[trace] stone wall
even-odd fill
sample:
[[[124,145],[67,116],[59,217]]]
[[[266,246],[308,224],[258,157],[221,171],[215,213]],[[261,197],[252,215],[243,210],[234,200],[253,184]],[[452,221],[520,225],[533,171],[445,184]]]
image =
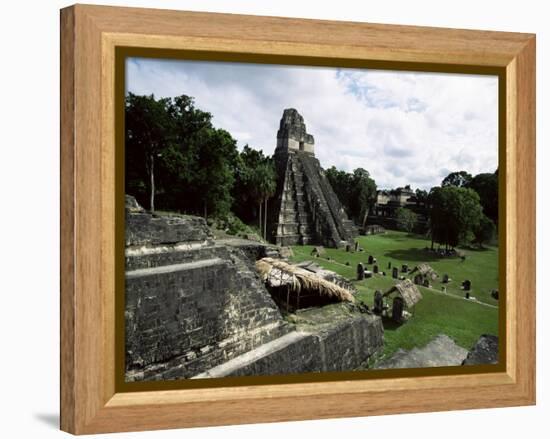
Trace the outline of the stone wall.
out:
[[[182,216],[156,217],[145,212],[127,211],[126,226],[126,279],[125,302],[126,360],[127,380],[186,378],[287,333],[291,329],[282,319],[280,312],[256,274],[251,261],[239,248],[215,244],[203,218]]]
[[[311,309],[298,314],[296,331],[257,349],[234,359],[229,362],[209,370],[194,378],[208,378],[229,376],[266,375],[289,374],[315,372],[348,371],[354,370],[365,364],[370,357],[380,349],[383,344],[383,326],[380,318],[372,315],[346,311],[341,304],[328,306],[321,309]]]
[[[296,109],[290,108],[284,110],[279,129],[277,133],[277,150],[287,150],[302,151],[310,154],[314,154],[314,139],[312,135],[307,133],[306,126],[303,118]]]

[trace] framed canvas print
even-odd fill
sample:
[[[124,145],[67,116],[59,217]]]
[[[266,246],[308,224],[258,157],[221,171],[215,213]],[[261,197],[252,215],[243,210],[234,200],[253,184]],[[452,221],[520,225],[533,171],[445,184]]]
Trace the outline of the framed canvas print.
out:
[[[535,36],[526,34],[78,5],[61,10],[61,428],[75,434],[534,404],[535,400]]]

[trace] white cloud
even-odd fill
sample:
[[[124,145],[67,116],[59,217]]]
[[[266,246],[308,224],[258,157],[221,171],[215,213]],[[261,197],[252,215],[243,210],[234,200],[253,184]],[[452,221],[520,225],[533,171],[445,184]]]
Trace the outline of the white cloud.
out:
[[[158,98],[185,94],[195,97],[197,107],[212,113],[214,125],[227,130],[238,140],[240,147],[246,143],[271,155],[274,151],[278,126],[284,108],[295,107],[304,117],[308,131],[315,136],[316,154],[324,168],[334,166],[350,171],[358,167],[367,169],[380,187],[395,187],[407,184],[427,189],[438,184],[449,171],[465,170],[473,174],[495,171],[498,161],[498,78],[491,76],[423,73],[228,63],[137,59],[127,61],[127,90],[139,94],[155,94]]]

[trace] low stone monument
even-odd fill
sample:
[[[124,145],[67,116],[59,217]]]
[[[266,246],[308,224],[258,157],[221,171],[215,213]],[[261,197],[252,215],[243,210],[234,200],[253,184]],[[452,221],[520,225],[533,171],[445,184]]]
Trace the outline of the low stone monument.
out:
[[[376,290],[374,296],[374,310],[373,308],[374,313],[380,315],[383,311],[383,296],[381,291],[380,290]]]
[[[374,260],[373,256],[371,255],[369,255],[368,259],[368,263],[369,265],[373,264]]]
[[[471,281],[467,279],[468,280],[463,281],[462,286],[464,291],[470,291],[471,289]]]
[[[378,265],[373,265],[373,273],[378,274],[379,270],[379,269]]]
[[[323,246],[317,246],[315,247],[314,247],[311,253],[312,256],[319,257],[326,254],[325,250]]]
[[[448,274],[444,274],[443,277],[442,282],[444,283],[448,283],[450,279]]]
[[[392,272],[392,276],[394,279],[398,279],[399,275],[399,271],[397,267],[393,267]]]
[[[359,263],[357,266],[357,280],[363,280],[365,276],[365,271],[364,267],[362,263]]]
[[[401,323],[403,318],[404,304],[404,300],[400,297],[395,297],[392,304],[392,320],[397,323]]]

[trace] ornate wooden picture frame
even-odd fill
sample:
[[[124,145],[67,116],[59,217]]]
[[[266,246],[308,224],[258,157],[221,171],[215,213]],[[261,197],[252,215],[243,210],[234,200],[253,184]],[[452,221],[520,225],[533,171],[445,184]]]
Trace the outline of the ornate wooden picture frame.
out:
[[[78,5],[61,10],[61,429],[76,434],[388,414],[535,404],[535,36],[528,34],[463,30],[174,11]],[[120,242],[124,218],[123,176],[117,167],[121,161],[119,120],[124,107],[120,105],[123,56],[150,50],[163,57],[303,65],[382,68],[398,70],[495,74],[499,79],[499,159],[501,235],[500,272],[502,344],[499,368],[481,368],[458,374],[447,368],[429,374],[413,370],[394,374],[375,373],[368,377],[350,372],[317,379],[302,379],[296,376],[244,381],[215,381],[178,387],[166,382],[158,386],[130,388],[120,381],[120,335],[124,330],[124,321],[119,317],[120,296],[115,293],[124,287],[124,249]]]

